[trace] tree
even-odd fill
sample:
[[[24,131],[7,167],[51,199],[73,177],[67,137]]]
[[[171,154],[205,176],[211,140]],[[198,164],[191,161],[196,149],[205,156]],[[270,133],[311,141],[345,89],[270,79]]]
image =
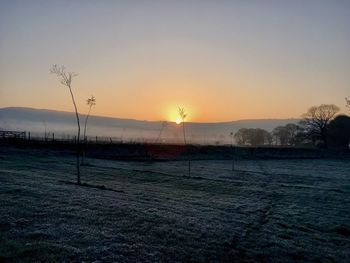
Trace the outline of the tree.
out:
[[[300,130],[300,128],[297,124],[291,123],[290,123],[286,125],[285,126],[288,131],[288,145],[296,145],[298,140],[297,141],[297,136]]]
[[[346,102],[346,106],[350,111],[350,99],[346,98],[345,97]]]
[[[276,141],[276,144],[283,145],[283,146],[290,145],[295,145],[296,136],[298,131],[298,125],[291,123],[288,124],[284,126],[279,126],[273,129],[272,134]]]
[[[248,128],[250,129],[244,128],[242,128],[238,130],[234,136],[236,140],[237,144],[242,145],[258,146],[272,143],[272,137],[270,133],[265,130],[257,128],[258,129]]]
[[[323,105],[315,106],[311,107],[306,113],[302,115],[303,119],[300,124],[304,131],[306,135],[314,141],[320,140],[323,142],[323,146],[326,148],[328,147],[327,132],[329,123],[334,117],[340,109],[336,105],[330,104],[321,104]]]
[[[78,127],[76,145],[76,157],[77,177],[77,184],[79,185],[81,184],[80,177],[80,123],[78,110],[72,90],[72,80],[77,74],[73,72],[66,72],[65,67],[63,66],[53,65],[50,70],[50,73],[55,74],[58,78],[61,84],[65,86],[69,89],[71,97],[75,111],[77,126]]]
[[[181,120],[182,124],[183,132],[184,143],[185,145],[187,144],[186,140],[185,127],[185,120],[187,116],[187,114],[185,112],[184,108],[179,107],[178,110]]]
[[[84,148],[82,158],[81,164],[84,164],[85,154],[87,146],[86,130],[87,126],[87,122],[91,112],[92,107],[95,105],[96,105],[96,99],[93,95],[89,98],[88,98],[86,102],[89,108],[88,113],[85,118],[84,127],[83,138],[84,144]]]
[[[89,107],[88,114],[86,116],[84,125],[84,129],[83,138],[85,142],[86,140],[86,132],[87,122],[90,115],[91,110],[94,105],[96,105],[96,98],[92,95],[91,97],[87,99],[87,104]]]
[[[258,128],[256,129],[249,129],[250,131],[250,144],[253,146],[258,146],[272,143],[272,137],[270,133],[263,129]]]
[[[185,112],[184,108],[179,107],[178,110],[179,115],[181,119],[183,133],[184,143],[186,147],[187,145],[185,129],[185,120],[187,116],[186,112]],[[190,177],[191,173],[191,163],[190,154],[188,157],[188,174]]]
[[[234,135],[234,138],[237,144],[240,145],[246,145],[249,139],[248,130],[247,128],[243,128],[239,129]]]
[[[345,115],[339,115],[336,117],[329,123],[328,134],[331,146],[336,147],[342,148],[349,149],[350,137],[350,117]]]
[[[288,139],[288,133],[285,127],[286,126],[278,126],[272,130],[273,137],[275,138],[276,144],[283,145],[287,145]]]

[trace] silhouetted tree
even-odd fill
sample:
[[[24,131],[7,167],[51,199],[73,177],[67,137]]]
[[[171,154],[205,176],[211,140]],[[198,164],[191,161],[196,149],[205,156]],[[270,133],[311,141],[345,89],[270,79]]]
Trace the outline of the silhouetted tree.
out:
[[[272,143],[272,137],[270,133],[263,129],[257,128],[256,129],[250,128],[249,129],[245,128],[242,128],[238,130],[234,136],[236,140],[237,144],[242,145],[258,146]]]
[[[95,105],[96,105],[96,98],[92,95],[91,97],[87,99],[87,104],[89,108],[88,113],[85,118],[84,129],[84,131],[83,136],[85,142],[86,140],[86,132],[87,122],[91,112],[92,107]]]
[[[345,97],[346,102],[346,106],[349,110],[350,112],[350,99],[346,98]]]
[[[303,114],[303,119],[300,123],[300,125],[303,129],[306,136],[310,138],[314,141],[321,140],[323,143],[323,145],[326,149],[328,146],[327,136],[328,126],[329,122],[333,119],[336,114],[340,109],[336,105],[330,104],[323,104],[319,106],[314,106],[309,109],[307,113]]]
[[[242,128],[238,130],[234,135],[235,140],[238,145],[246,145],[248,143],[249,137],[248,129],[246,128]]]
[[[78,129],[77,133],[76,148],[77,151],[76,156],[77,177],[77,184],[81,185],[80,176],[80,124],[79,115],[77,107],[72,90],[72,81],[73,77],[77,76],[77,74],[73,72],[66,72],[65,67],[63,66],[53,65],[50,70],[51,73],[57,75],[58,78],[61,84],[67,87],[68,87],[74,107],[75,111]]]
[[[181,119],[182,125],[183,133],[184,143],[186,147],[187,145],[185,129],[185,120],[187,116],[186,112],[185,112],[184,108],[179,107],[178,109],[179,115]],[[191,162],[190,155],[188,152],[188,171],[189,177],[191,174]]]
[[[179,107],[178,110],[182,123],[183,133],[184,142],[185,146],[187,144],[186,140],[185,125],[185,120],[187,116],[187,114],[185,112],[184,108]]]
[[[88,98],[86,102],[89,108],[88,113],[85,118],[84,127],[83,137],[84,143],[84,149],[82,157],[82,162],[80,163],[84,164],[85,154],[87,146],[86,130],[87,126],[87,122],[91,112],[92,107],[95,105],[96,105],[96,99],[93,95],[89,98]]]
[[[272,143],[272,137],[270,133],[263,129],[258,128],[256,129],[250,129],[251,134],[250,137],[250,144],[253,146],[257,146],[261,145],[270,144]]]
[[[350,138],[350,117],[345,115],[339,115],[333,119],[329,124],[328,130],[328,134],[331,146],[336,147],[344,148],[348,149],[349,148]]]
[[[273,129],[272,134],[275,138],[277,144],[285,146],[288,145],[295,145],[296,141],[296,136],[298,132],[298,125],[291,123],[288,124],[284,126],[279,126]]]

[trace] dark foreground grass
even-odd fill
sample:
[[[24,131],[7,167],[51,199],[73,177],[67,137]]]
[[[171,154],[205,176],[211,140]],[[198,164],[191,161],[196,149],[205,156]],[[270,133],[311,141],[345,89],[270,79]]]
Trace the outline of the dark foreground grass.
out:
[[[350,163],[345,161],[329,160],[239,161],[236,166],[238,171],[231,173],[229,161],[198,161],[193,164],[193,178],[186,177],[186,165],[182,162],[122,162],[88,159],[88,165],[82,167],[84,186],[74,185],[74,157],[60,152],[38,150],[34,151],[7,148],[0,151],[0,262],[349,262],[350,240],[350,183]]]
[[[35,240],[39,236],[32,236],[33,240],[32,242],[28,242],[23,240],[19,241],[12,240],[8,240],[2,237],[0,241],[1,243],[0,254],[1,252],[0,262],[71,262],[77,261],[78,254],[74,248],[47,242],[45,241]]]

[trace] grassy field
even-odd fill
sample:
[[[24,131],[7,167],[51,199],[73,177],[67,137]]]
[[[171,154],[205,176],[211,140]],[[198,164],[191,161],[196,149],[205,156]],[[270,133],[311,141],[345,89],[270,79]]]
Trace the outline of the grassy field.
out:
[[[192,161],[192,178],[187,177],[187,163],[182,161],[150,162],[129,162],[93,159],[87,159],[89,165],[82,166],[82,180],[87,186],[75,186],[75,156],[57,151],[20,149],[1,147],[0,155],[0,262],[350,262],[350,160],[236,160],[236,172],[231,172],[231,161]]]

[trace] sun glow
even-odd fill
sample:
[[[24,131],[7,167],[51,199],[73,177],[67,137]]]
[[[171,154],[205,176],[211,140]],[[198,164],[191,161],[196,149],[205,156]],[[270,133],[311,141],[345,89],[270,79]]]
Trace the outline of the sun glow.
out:
[[[171,122],[173,122],[177,124],[178,125],[182,123],[182,120],[178,112],[176,107],[173,108],[175,109],[173,109],[168,113],[168,117],[167,119]]]
[[[167,121],[175,123],[178,125],[182,123],[183,121],[179,113],[179,108],[178,104],[173,103],[175,104],[170,104],[170,106],[165,107],[164,115],[167,120]],[[192,120],[193,112],[192,108],[189,107],[189,106],[183,107],[187,115],[185,121],[186,122]]]

